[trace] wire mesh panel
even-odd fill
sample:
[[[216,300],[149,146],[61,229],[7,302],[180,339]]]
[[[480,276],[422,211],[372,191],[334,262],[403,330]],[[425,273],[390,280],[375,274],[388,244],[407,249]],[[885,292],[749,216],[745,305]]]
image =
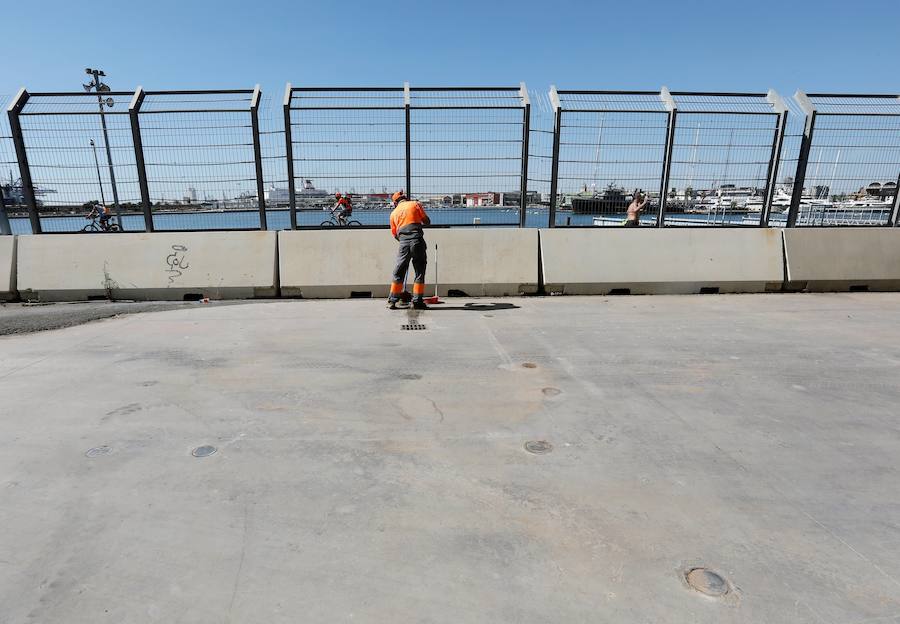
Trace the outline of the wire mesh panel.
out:
[[[554,135],[553,126],[555,115],[547,92],[532,92],[528,93],[531,101],[531,116],[527,179],[526,210],[526,227],[548,227]]]
[[[555,225],[622,225],[626,217],[627,207],[637,193],[646,194],[650,200],[639,220],[643,225],[655,225],[666,150],[668,112],[656,92],[569,91],[559,90],[557,202]]]
[[[896,202],[898,182],[900,178],[900,100],[899,96],[811,94],[807,96],[797,94],[813,120],[809,137],[808,158],[799,196],[795,198],[796,226],[873,225],[889,225]]]
[[[147,91],[139,107],[140,131],[154,230],[201,230],[256,229],[261,228],[252,113],[254,90],[199,90],[195,91]]]
[[[6,110],[13,96],[0,93],[0,104],[3,112],[0,116],[0,194],[13,234],[22,234],[31,232],[30,224],[28,220],[27,209],[22,191],[20,174],[12,135]]]
[[[523,143],[526,121],[522,87],[486,88],[433,88],[411,87],[410,92],[410,173],[412,194],[427,207],[434,223],[461,225],[519,225],[523,178]]]
[[[270,97],[262,96],[259,109],[259,132],[261,147],[261,156],[264,184],[264,194],[267,219],[267,228],[271,230],[289,229],[291,226],[289,212],[289,202],[287,190],[286,152],[283,121],[280,110]]]
[[[787,98],[784,102],[789,110],[785,124],[785,129],[772,197],[768,225],[772,227],[786,227],[798,162],[801,144],[804,132],[804,114],[794,100]]]
[[[667,190],[665,225],[748,225],[757,226],[767,221],[763,212],[768,203],[772,168],[776,166],[783,117],[765,94],[719,94],[671,92],[676,111],[669,182]]]
[[[353,219],[368,225],[387,225],[390,211],[390,194],[406,187],[406,120],[403,88],[329,88],[297,87],[290,90],[286,101],[290,143],[292,150],[293,186],[298,226],[307,227],[331,222],[331,209],[335,204],[334,193],[351,194],[353,206]],[[288,189],[284,189],[285,199],[289,194]]]
[[[126,231],[144,230],[128,107],[132,92],[107,92],[100,94],[83,92],[29,94],[18,115],[41,227],[44,232],[69,232],[80,231],[92,223],[84,218],[102,205],[108,206],[119,226]]]

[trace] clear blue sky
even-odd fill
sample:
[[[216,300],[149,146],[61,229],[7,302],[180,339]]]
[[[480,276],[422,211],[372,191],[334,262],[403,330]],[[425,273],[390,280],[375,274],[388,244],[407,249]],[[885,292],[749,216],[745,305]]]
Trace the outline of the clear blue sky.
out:
[[[896,34],[896,0],[824,1],[797,0],[691,1],[626,0],[615,2],[449,0],[444,2],[395,0],[391,2],[349,0],[306,2],[276,0],[199,2],[177,1],[84,3],[65,0],[7,3],[3,11],[4,70],[0,73],[0,93],[12,93],[22,84],[33,90],[78,89],[86,65],[104,68],[114,89],[130,89],[139,84],[149,89],[201,87],[247,87],[259,82],[270,95],[280,94],[286,81],[309,85],[394,85],[406,80],[418,85],[515,84],[524,79],[531,89],[543,91],[551,82],[562,88],[659,88],[710,90],[761,90],[773,86],[789,96],[795,90],[900,91],[896,75],[900,41]]]

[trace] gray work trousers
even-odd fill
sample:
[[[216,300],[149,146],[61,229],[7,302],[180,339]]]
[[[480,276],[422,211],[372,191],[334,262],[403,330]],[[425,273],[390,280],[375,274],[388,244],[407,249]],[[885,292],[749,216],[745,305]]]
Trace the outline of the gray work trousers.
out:
[[[405,279],[410,262],[412,262],[414,272],[413,289],[414,299],[422,299],[424,292],[425,276],[427,264],[427,246],[425,240],[420,237],[409,239],[401,239],[396,262],[392,277],[393,286],[390,300],[397,300],[396,285],[402,286]]]

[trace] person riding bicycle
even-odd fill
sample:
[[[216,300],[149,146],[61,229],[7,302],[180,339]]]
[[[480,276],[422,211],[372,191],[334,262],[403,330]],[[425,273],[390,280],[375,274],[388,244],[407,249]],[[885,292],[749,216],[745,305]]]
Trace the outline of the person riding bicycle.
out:
[[[109,230],[109,222],[111,215],[109,207],[105,205],[95,204],[89,214],[86,218],[91,220],[99,218],[100,227],[104,230]]]
[[[349,218],[352,214],[352,201],[350,195],[341,196],[343,195],[340,193],[336,193],[335,197],[337,201],[331,212],[333,214],[340,209],[337,215],[337,220],[340,225],[346,225]]]

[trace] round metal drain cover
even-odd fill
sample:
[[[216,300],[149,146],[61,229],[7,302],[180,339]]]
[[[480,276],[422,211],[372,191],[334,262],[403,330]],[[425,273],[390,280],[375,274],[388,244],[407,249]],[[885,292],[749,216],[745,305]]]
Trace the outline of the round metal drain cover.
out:
[[[216,447],[209,445],[204,445],[193,449],[192,454],[193,456],[198,458],[210,456],[216,452]]]
[[[553,447],[550,443],[546,441],[541,440],[539,441],[530,441],[526,442],[524,446],[527,451],[534,454],[545,454],[551,452]]]
[[[413,373],[404,373],[399,375],[399,378],[405,380],[417,380],[422,378],[422,375]]]
[[[532,362],[526,362],[522,364],[522,367],[531,369],[536,368],[538,368],[536,364]]]
[[[706,595],[714,597],[720,597],[726,595],[730,589],[727,581],[718,573],[706,568],[694,568],[687,572],[685,577],[690,587]]]
[[[561,392],[561,390],[557,388],[553,387],[546,387],[542,389],[542,392],[545,396],[552,397],[558,396]]]
[[[103,445],[103,446],[94,447],[85,452],[85,456],[91,458],[109,454],[112,449],[108,446]]]

